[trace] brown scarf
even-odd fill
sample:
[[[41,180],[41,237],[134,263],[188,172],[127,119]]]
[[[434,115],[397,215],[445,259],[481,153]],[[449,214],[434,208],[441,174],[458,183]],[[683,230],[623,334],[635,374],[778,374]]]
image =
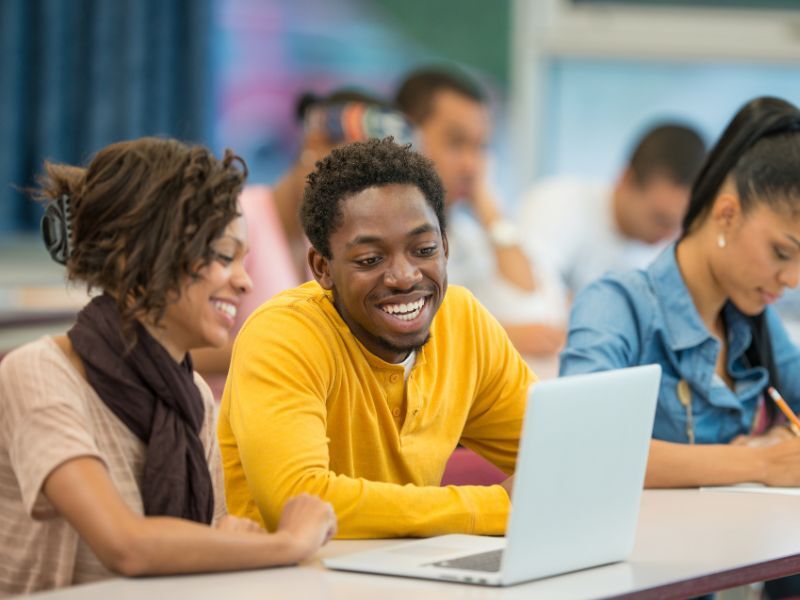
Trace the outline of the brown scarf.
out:
[[[179,365],[139,322],[135,323],[136,345],[127,352],[122,334],[122,322],[114,300],[106,294],[94,298],[78,315],[76,325],[67,333],[72,345],[84,364],[89,383],[109,409],[147,446],[141,492],[146,515],[174,516],[209,524],[213,515],[213,489],[203,446],[198,436],[203,424],[205,412],[202,397],[193,379],[192,363],[188,353]]]

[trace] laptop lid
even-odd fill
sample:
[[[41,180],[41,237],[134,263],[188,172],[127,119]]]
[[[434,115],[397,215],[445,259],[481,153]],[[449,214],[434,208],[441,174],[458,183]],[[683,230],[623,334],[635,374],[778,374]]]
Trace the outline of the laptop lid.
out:
[[[657,364],[542,381],[531,387],[523,429],[512,498],[512,509],[507,528],[507,547],[502,560],[501,579],[506,584],[626,559],[632,550],[654,420],[661,370]]]

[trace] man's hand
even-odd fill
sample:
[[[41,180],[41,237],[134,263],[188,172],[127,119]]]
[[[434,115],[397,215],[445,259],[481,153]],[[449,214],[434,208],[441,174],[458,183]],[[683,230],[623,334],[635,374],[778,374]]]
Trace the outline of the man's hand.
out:
[[[529,260],[518,244],[508,245],[498,245],[493,243],[496,267],[502,277],[510,284],[525,292],[535,291],[536,285],[534,274]],[[485,181],[481,180],[476,184],[474,192],[469,201],[478,220],[488,236],[492,225],[503,218],[498,206]]]

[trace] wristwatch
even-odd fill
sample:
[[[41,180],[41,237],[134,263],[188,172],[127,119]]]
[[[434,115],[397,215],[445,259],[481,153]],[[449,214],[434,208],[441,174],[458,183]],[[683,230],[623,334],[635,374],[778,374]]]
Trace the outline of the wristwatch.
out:
[[[505,218],[500,218],[493,221],[489,226],[487,231],[489,238],[493,245],[500,247],[509,247],[517,245],[521,242],[518,230],[514,223],[510,220]]]

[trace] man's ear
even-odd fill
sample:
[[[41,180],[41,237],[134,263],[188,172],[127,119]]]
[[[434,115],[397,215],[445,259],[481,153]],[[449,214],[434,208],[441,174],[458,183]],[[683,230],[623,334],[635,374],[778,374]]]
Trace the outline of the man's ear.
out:
[[[442,237],[443,247],[446,260],[447,259],[449,259],[449,244],[448,239],[446,233],[442,232]]]
[[[333,281],[329,271],[330,267],[328,259],[326,258],[312,246],[308,251],[308,264],[315,279],[324,289],[329,290],[333,289]]]

